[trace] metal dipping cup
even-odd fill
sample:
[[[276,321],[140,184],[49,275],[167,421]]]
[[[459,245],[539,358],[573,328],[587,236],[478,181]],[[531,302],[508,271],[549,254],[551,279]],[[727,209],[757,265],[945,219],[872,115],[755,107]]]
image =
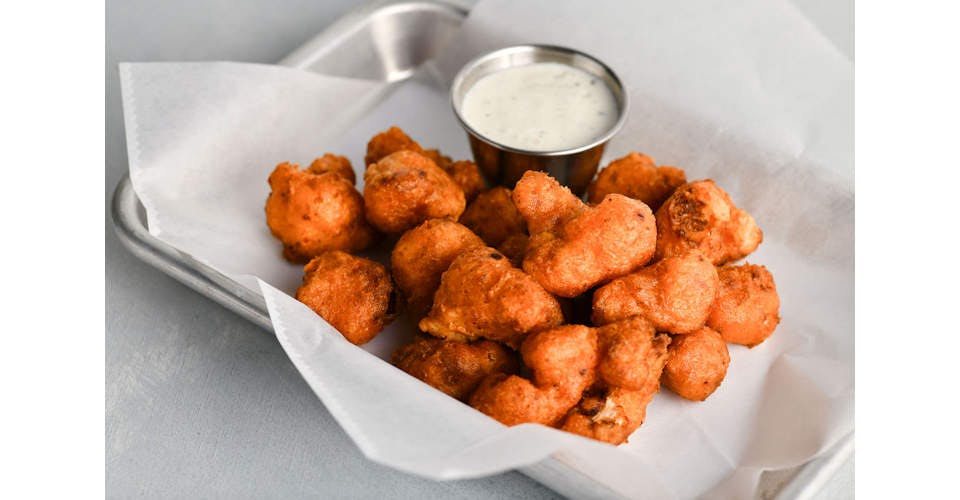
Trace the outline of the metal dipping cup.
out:
[[[582,195],[595,174],[606,144],[622,127],[626,119],[628,104],[627,95],[620,80],[612,70],[596,58],[575,50],[563,47],[543,45],[520,45],[500,49],[481,56],[467,63],[456,75],[451,88],[451,99],[455,115],[467,133],[475,161],[489,182],[512,188],[526,170],[539,170],[547,173],[569,188],[578,196]],[[494,141],[478,133],[462,116],[461,108],[464,97],[476,82],[487,75],[509,68],[544,62],[560,63],[580,69],[596,77],[606,84],[617,102],[618,114],[616,122],[605,132],[591,142],[566,149],[547,151],[535,151],[520,149]]]

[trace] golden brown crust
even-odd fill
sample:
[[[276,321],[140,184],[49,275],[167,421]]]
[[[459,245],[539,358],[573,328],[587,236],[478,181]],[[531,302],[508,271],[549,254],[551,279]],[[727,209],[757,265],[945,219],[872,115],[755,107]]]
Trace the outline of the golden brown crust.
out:
[[[360,345],[372,340],[397,314],[393,285],[386,269],[378,263],[339,251],[329,251],[315,257],[305,266],[303,283],[296,293],[296,298],[322,317],[352,343]]]
[[[523,262],[523,269],[550,292],[563,297],[574,297],[598,284],[630,272],[647,262],[653,255],[656,243],[656,226],[652,212],[643,202],[615,194],[610,195],[596,207],[587,207],[553,179],[541,172],[528,171],[514,189],[513,196],[518,211],[526,220],[531,233]]]
[[[632,317],[596,329],[599,338],[600,354],[600,363],[598,367],[598,378],[604,385],[632,390],[640,390],[659,379],[660,374],[662,350],[670,341],[668,335],[658,336],[655,327],[648,320],[638,317]]]
[[[476,164],[468,160],[454,161],[436,149],[425,149],[418,143],[411,138],[401,129],[395,126],[376,135],[369,141],[365,158],[365,163],[368,167],[393,153],[400,151],[409,151],[421,154],[431,159],[434,163],[448,174],[461,189],[468,203],[484,190],[485,184],[483,178]]]
[[[470,340],[485,338],[516,345],[529,333],[561,324],[563,319],[558,301],[521,270],[514,268],[504,256],[491,247],[477,247],[460,254],[443,274],[429,315],[418,323],[421,330],[438,337],[456,340]]]
[[[599,204],[608,194],[615,193],[639,200],[646,204],[655,212],[674,191],[687,181],[683,170],[669,166],[657,167],[653,159],[648,156],[636,152],[632,152],[626,156],[613,161],[599,172],[596,179],[590,184],[587,191],[589,204]]]
[[[397,349],[392,356],[392,361],[398,368],[456,399],[464,400],[468,398],[484,378],[495,373],[516,373],[519,369],[519,362],[515,352],[497,343],[484,340],[473,343],[467,343],[445,340],[419,334],[411,343]]]
[[[359,251],[368,247],[376,239],[376,232],[365,220],[363,199],[350,182],[337,172],[329,171],[318,174],[299,170],[299,166],[281,162],[267,180],[272,188],[265,207],[266,220],[272,234],[284,244],[284,258],[293,262],[304,262],[327,250]]]
[[[447,218],[453,220],[458,219],[466,206],[463,192],[450,177],[431,160],[423,155],[408,151],[400,151],[389,155],[368,167],[365,174],[364,199],[367,219],[375,227],[386,233],[401,233],[431,218]]]
[[[699,252],[716,265],[743,258],[753,252],[762,241],[762,233],[750,214],[734,205],[727,193],[715,185],[712,180],[703,180],[689,183],[677,189],[657,212],[657,239],[656,259],[681,255],[695,251]]]
[[[631,390],[620,388],[602,389],[591,395],[586,396],[574,407],[570,410],[558,427],[564,431],[616,445],[626,442],[631,434],[642,425],[645,419],[646,408],[658,391],[659,385],[645,390]]]
[[[527,170],[513,189],[512,197],[517,210],[525,220],[530,235],[553,230],[563,222],[576,216],[588,207],[567,188],[559,184],[555,179],[540,171]]]
[[[717,389],[725,377],[730,360],[726,343],[721,335],[708,327],[704,327],[696,332],[675,337],[669,347],[669,356],[661,380],[662,384],[675,393],[688,400],[703,401]]]
[[[487,245],[493,247],[498,247],[509,237],[516,234],[526,234],[526,222],[517,210],[512,198],[511,190],[502,186],[498,186],[478,195],[474,201],[469,204],[460,219],[460,223],[469,228],[484,240]]]
[[[497,248],[500,251],[510,260],[511,264],[517,267],[521,267],[529,241],[529,236],[523,233],[516,233],[506,238]]]
[[[616,279],[595,291],[593,298],[593,323],[601,325],[635,316],[641,316],[651,321],[659,331],[681,334],[693,332],[703,326],[716,299],[719,281],[715,267],[697,253],[666,259],[632,274]]]
[[[566,325],[530,335],[522,345],[521,352],[525,365],[531,370],[532,380],[513,375],[493,375],[485,379],[470,398],[471,406],[507,425],[515,425],[523,423],[539,423],[545,425],[553,425],[579,400],[582,394],[594,381],[598,350],[596,333],[590,328],[579,325]]]
[[[405,298],[409,312],[415,320],[421,319],[431,308],[434,295],[440,284],[441,276],[455,258],[466,250],[483,245],[483,241],[463,225],[447,219],[431,219],[404,233],[395,246],[391,255],[391,269],[395,281]]]
[[[442,167],[454,181],[463,190],[465,198],[468,203],[474,200],[485,189],[485,183],[476,164],[468,160],[461,160],[450,163],[448,167]]]
[[[600,383],[585,395],[578,404],[569,411],[558,427],[562,430],[617,445],[624,442],[644,421],[646,407],[659,390],[660,377],[668,358],[669,335],[655,333],[649,323],[639,319],[634,319],[597,330],[601,340]],[[625,370],[631,365],[637,373],[628,376]],[[630,387],[617,386],[616,382],[626,381]]]
[[[323,156],[317,158],[311,163],[307,169],[309,172],[317,175],[329,172],[334,173],[339,175],[354,185],[356,180],[355,173],[348,158],[341,156],[328,153]]]
[[[638,268],[651,259],[655,250],[656,228],[653,214],[644,203],[616,194],[611,194],[600,204],[583,212],[576,217],[568,220],[555,230],[537,234],[530,237],[523,262],[523,269],[552,293],[564,297],[573,297],[581,294],[596,285],[626,274]]]
[[[364,165],[369,166],[394,153],[400,151],[410,151],[423,154],[426,153],[421,146],[398,127],[392,126],[388,130],[378,133],[368,142]],[[431,158],[436,162],[439,158],[439,152],[433,150],[437,157]]]
[[[707,320],[707,325],[720,333],[726,341],[753,347],[763,342],[773,333],[780,321],[779,312],[780,301],[772,274],[763,266],[748,263],[741,266],[723,266],[718,268],[720,283],[718,298]]]

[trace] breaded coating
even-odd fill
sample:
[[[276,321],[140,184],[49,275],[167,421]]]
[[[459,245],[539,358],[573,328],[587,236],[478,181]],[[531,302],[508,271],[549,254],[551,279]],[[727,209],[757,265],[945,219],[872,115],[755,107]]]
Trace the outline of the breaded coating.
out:
[[[598,351],[597,336],[593,329],[580,325],[565,325],[533,334],[522,343],[521,352],[524,363],[532,373],[531,379],[513,375],[496,374],[485,379],[470,398],[470,405],[506,425],[515,425],[523,423],[538,423],[552,426],[580,399],[583,392],[594,382]]]
[[[435,388],[457,399],[464,400],[469,397],[484,378],[495,373],[516,373],[519,369],[519,362],[515,352],[495,342],[485,340],[469,343],[445,340],[419,334],[413,342],[397,349],[392,355],[392,363],[407,373]]]
[[[608,194],[615,193],[642,201],[655,212],[674,191],[687,181],[683,170],[670,166],[657,167],[653,159],[648,156],[636,152],[632,152],[626,156],[613,161],[598,173],[596,178],[589,186],[587,191],[589,204],[599,204]]]
[[[410,151],[423,154],[425,153],[424,149],[415,141],[406,134],[403,130],[395,126],[391,126],[388,130],[381,132],[376,135],[368,142],[364,165],[369,166],[394,153],[400,151]],[[427,157],[436,156],[431,158],[436,162],[441,159],[438,151],[435,150]]]
[[[400,151],[387,156],[368,167],[365,173],[364,201],[367,219],[373,226],[386,233],[401,233],[429,219],[438,218],[458,219],[466,206],[463,192],[450,177],[431,160],[423,155],[408,151]]]
[[[574,297],[598,284],[633,271],[651,259],[656,245],[656,225],[653,214],[644,203],[613,193],[595,207],[587,207],[568,190],[542,172],[528,171],[517,185],[513,195],[519,213],[526,219],[531,232],[522,268],[550,292],[563,297]],[[543,228],[537,233],[533,228]]]
[[[525,220],[527,225],[528,233],[532,235],[547,231],[551,231],[565,221],[575,217],[588,208],[586,205],[567,188],[559,184],[555,179],[540,171],[529,170],[525,172],[520,180],[513,189],[512,196],[516,209]]]
[[[714,264],[718,265],[745,257],[754,251],[762,241],[762,233],[751,215],[735,206],[726,192],[716,186],[711,179],[689,183],[677,189],[656,213],[658,236],[656,254],[657,259],[698,251]]]
[[[483,246],[483,241],[463,225],[448,219],[431,219],[404,233],[395,246],[391,255],[391,267],[394,280],[405,298],[408,310],[415,320],[421,319],[431,308],[434,295],[440,284],[441,276],[455,258],[468,249]]]
[[[513,267],[503,255],[489,247],[479,247],[466,251],[457,257],[442,276],[440,286],[435,294],[432,308],[428,316],[419,322],[420,330],[441,338],[466,341],[482,338],[499,341],[515,347],[529,333],[559,325],[564,321],[558,301],[521,270]]]
[[[635,270],[650,260],[654,254],[656,238],[656,228],[653,214],[647,206],[639,201],[612,193],[602,202],[561,225],[554,231],[543,232],[530,237],[523,262],[523,269],[552,293],[565,297],[574,297],[597,285]]]
[[[641,316],[651,321],[657,330],[678,334],[692,333],[703,326],[716,299],[719,283],[716,268],[699,254],[694,253],[676,257],[670,257],[637,272],[614,280],[595,291],[593,298],[593,310],[592,319],[594,324],[602,325],[634,316]]]
[[[376,239],[377,233],[365,220],[363,198],[350,181],[335,171],[328,171],[318,174],[299,170],[299,166],[289,163],[280,163],[267,180],[272,189],[265,206],[266,220],[272,234],[283,243],[283,257],[292,262],[305,262],[327,250],[359,251],[368,247]],[[339,167],[330,169],[339,171]]]
[[[646,407],[659,390],[660,377],[668,358],[668,346],[671,342],[668,335],[655,333],[650,324],[642,320],[631,320],[599,329],[601,352],[600,371],[604,370],[604,364],[625,367],[632,365],[637,373],[627,380],[631,388],[615,385],[619,378],[611,379],[600,374],[601,383],[586,394],[576,406],[569,411],[558,427],[562,430],[616,445],[626,442],[628,438],[644,421]],[[605,349],[603,336],[613,336],[621,344],[611,352],[609,340]],[[615,373],[625,373],[619,367]]]
[[[311,173],[319,175],[320,174],[329,172],[336,173],[354,185],[356,181],[355,173],[348,158],[341,156],[328,153],[323,156],[316,158],[307,169]]]
[[[461,189],[464,193],[465,198],[468,203],[474,200],[485,188],[485,183],[476,164],[472,161],[466,160],[460,160],[450,163],[448,167],[441,166]]]
[[[461,188],[464,193],[466,201],[470,201],[483,191],[485,185],[477,165],[471,161],[454,161],[449,157],[444,155],[437,149],[425,149],[418,143],[411,138],[401,129],[395,126],[376,135],[369,141],[365,158],[365,163],[368,167],[393,153],[400,151],[410,151],[422,154],[432,160],[454,180]]]
[[[640,390],[631,390],[619,388],[600,389],[594,394],[583,397],[577,405],[571,409],[558,426],[561,430],[616,445],[626,442],[631,434],[644,423],[647,406],[659,390],[659,383]]]
[[[521,267],[529,241],[529,236],[523,233],[516,233],[506,238],[497,248],[500,251],[507,257],[514,266]]]
[[[477,165],[473,162],[469,160],[464,160],[454,161],[449,156],[443,155],[438,149],[428,149],[421,152],[432,160],[452,178],[461,188],[464,192],[467,203],[471,202],[475,197],[483,191],[485,187],[485,183]],[[417,151],[411,147],[411,150]]]
[[[526,234],[526,222],[517,210],[512,198],[512,191],[507,188],[498,186],[480,194],[467,207],[460,219],[460,223],[469,228],[484,240],[487,245],[493,247],[498,247],[511,236],[518,234]]]
[[[598,379],[607,386],[635,390],[640,390],[652,383],[651,380],[659,380],[661,348],[669,344],[670,340],[666,335],[658,335],[655,328],[651,322],[641,317],[632,317],[596,329],[599,338],[600,354],[600,362],[598,368]]]
[[[719,387],[726,374],[730,359],[726,343],[721,335],[708,327],[704,327],[696,332],[675,336],[669,347],[669,358],[663,372],[661,380],[663,385],[683,398],[694,401],[703,401]]]
[[[296,293],[296,299],[308,306],[340,332],[350,342],[360,345],[372,340],[397,314],[394,288],[387,270],[379,263],[339,251],[329,251],[316,256],[305,266],[303,283]]]
[[[779,312],[780,301],[772,274],[763,266],[748,263],[741,266],[723,266],[718,268],[720,283],[718,298],[707,320],[707,325],[720,333],[726,341],[752,347],[761,343],[773,333],[780,321]]]

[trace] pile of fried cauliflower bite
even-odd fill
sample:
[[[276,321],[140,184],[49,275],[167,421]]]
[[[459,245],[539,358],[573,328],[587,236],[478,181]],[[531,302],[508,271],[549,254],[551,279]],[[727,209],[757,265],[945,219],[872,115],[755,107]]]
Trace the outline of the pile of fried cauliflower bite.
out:
[[[587,188],[587,203],[543,172],[527,171],[512,189],[486,186],[477,166],[471,161],[454,161],[434,149],[425,149],[395,126],[371,138],[366,153],[363,192],[356,190],[354,170],[346,158],[328,154],[306,168],[280,163],[269,177],[271,192],[266,204],[267,224],[290,262],[305,263],[303,283],[295,296],[355,344],[367,343],[402,311],[420,329],[413,341],[393,352],[392,362],[403,371],[507,425],[537,423],[613,444],[623,443],[644,421],[647,406],[663,386],[687,400],[703,401],[720,387],[730,362],[728,343],[754,347],[770,336],[779,323],[779,299],[773,277],[764,266],[735,262],[755,251],[763,236],[752,216],[740,208],[712,180],[688,181],[682,169],[658,165],[649,157],[635,152],[609,163]],[[353,254],[384,243],[392,244],[389,266]]]

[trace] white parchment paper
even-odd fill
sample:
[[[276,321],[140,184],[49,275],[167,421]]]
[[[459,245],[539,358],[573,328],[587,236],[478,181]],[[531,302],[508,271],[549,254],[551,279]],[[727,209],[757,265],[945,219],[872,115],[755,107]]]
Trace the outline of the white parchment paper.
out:
[[[752,0],[740,2],[485,1],[478,4],[447,51],[410,81],[396,84],[338,78],[271,66],[229,63],[169,63],[123,64],[120,68],[132,182],[146,209],[152,234],[264,294],[279,341],[310,385],[368,458],[399,469],[435,479],[475,477],[525,466],[552,455],[620,495],[635,498],[750,498],[762,471],[798,466],[853,430],[853,266],[852,63],[787,2]],[[628,125],[609,145],[605,161],[635,149],[686,170],[689,179],[713,178],[758,220],[766,239],[749,261],[765,264],[776,276],[784,319],[773,337],[753,350],[731,345],[731,365],[722,387],[706,402],[692,404],[663,390],[648,408],[648,420],[625,446],[613,447],[536,425],[507,428],[413,379],[382,360],[414,331],[403,317],[363,349],[350,344],[320,318],[290,297],[300,282],[302,270],[281,260],[280,247],[266,228],[263,211],[269,171],[282,160],[305,164],[327,151],[347,155],[360,171],[366,141],[375,133],[396,123],[427,147],[438,147],[456,158],[468,158],[467,142],[450,112],[445,84],[466,60],[485,51],[517,43],[547,43],[570,46],[594,54],[611,65],[627,85],[632,103]]]

